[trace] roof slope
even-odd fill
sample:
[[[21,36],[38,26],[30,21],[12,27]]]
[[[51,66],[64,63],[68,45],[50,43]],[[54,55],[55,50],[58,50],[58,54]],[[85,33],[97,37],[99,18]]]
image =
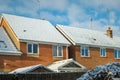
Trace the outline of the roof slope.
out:
[[[86,67],[85,67],[72,59],[68,59],[64,60],[58,61],[52,63],[52,64],[47,67],[50,68],[50,69],[58,72],[60,68],[61,69],[64,68],[69,69],[70,67],[71,70],[75,68],[84,69],[86,69]],[[72,64],[70,64],[71,62]],[[75,64],[73,64],[73,63],[74,63]]]
[[[3,28],[4,27],[0,27],[0,54],[2,51],[2,53],[6,52],[4,53],[9,53],[13,54],[16,53],[20,53],[16,48],[9,37],[6,32]]]
[[[117,44],[114,39],[109,37],[104,33],[99,31],[91,30],[80,28],[73,27],[60,25],[57,25],[56,28],[63,33],[64,33],[65,36],[68,36],[69,40],[71,38],[72,41],[73,39],[72,43],[75,45],[81,45],[79,44],[83,45],[81,44],[86,45],[92,45],[96,46],[111,47],[119,47],[120,49],[120,45]]]
[[[10,26],[13,30],[16,35],[17,35],[18,39],[19,39],[23,41],[23,40],[28,41],[26,40],[34,41],[43,42],[54,43],[69,44],[71,44],[57,31],[51,23],[45,20],[35,19],[22,17],[13,15],[3,14],[4,18],[6,19]]]
[[[54,72],[48,68],[47,67],[40,64],[37,65],[29,66],[27,67],[19,68],[10,72],[11,73],[23,73],[36,72]]]

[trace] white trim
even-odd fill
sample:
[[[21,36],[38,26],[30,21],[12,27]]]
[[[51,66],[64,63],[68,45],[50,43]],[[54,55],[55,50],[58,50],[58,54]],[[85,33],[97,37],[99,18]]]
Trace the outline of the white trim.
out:
[[[80,48],[80,53],[81,57],[90,57],[90,51],[89,46],[83,45],[81,45]],[[88,48],[88,56],[84,55],[82,55],[82,48],[83,46],[85,51],[85,48]],[[84,54],[85,54],[85,53],[84,52]]]
[[[53,55],[53,50],[54,46],[57,46],[57,54],[56,52],[57,56],[52,55],[54,56],[52,57],[63,57],[63,46],[59,45],[53,45],[52,49],[52,53]],[[58,47],[61,47],[62,51],[61,52],[61,56],[58,56]]]
[[[85,45],[91,47],[103,47],[111,49],[115,48],[119,48],[120,50],[120,47],[118,46],[108,46],[110,45],[106,46],[101,45],[93,44],[95,45],[91,44],[81,43],[76,43],[76,45],[80,46],[81,45]]]
[[[31,40],[23,39],[19,39],[21,43],[22,42],[27,42],[31,43],[44,44],[55,45],[59,45],[59,44],[63,46],[69,45],[70,47],[71,44],[62,43],[50,42],[43,41]]]
[[[39,44],[37,43],[33,43],[27,42],[27,54],[34,54],[32,55],[36,54],[39,54]],[[33,44],[37,44],[38,47],[37,52],[38,53],[33,53]],[[31,44],[32,46],[32,53],[29,53],[28,50],[28,44]]]
[[[56,25],[56,29],[61,33],[62,33],[63,36],[70,42],[74,45],[76,44],[72,38],[63,31],[65,30],[63,30],[58,26],[60,25]]]
[[[105,47],[100,47],[100,57],[107,57],[107,54],[106,54],[106,48]],[[101,53],[101,49],[103,50],[103,49],[105,49],[105,56],[103,56],[103,53]],[[101,54],[102,54],[102,55]]]
[[[118,51],[120,51],[120,49],[114,49],[114,58],[116,59],[120,59],[120,57],[118,57],[118,53],[120,55]],[[117,50],[117,58],[115,58],[115,50]]]
[[[18,56],[16,55],[21,56],[22,53],[21,52],[9,51],[0,51],[0,55],[14,55]]]

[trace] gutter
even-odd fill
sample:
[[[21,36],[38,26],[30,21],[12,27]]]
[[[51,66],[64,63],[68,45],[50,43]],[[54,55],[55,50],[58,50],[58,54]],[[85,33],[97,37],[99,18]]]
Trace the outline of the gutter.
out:
[[[11,51],[0,51],[0,55],[12,55],[21,56],[22,52],[17,51],[19,52]]]
[[[82,43],[84,44],[81,43],[76,43],[76,45],[81,46],[79,45],[84,45],[92,47],[102,47],[109,48],[113,49],[114,48],[120,49],[120,47],[116,46],[111,46],[99,45],[87,44]]]
[[[64,43],[52,42],[41,41],[33,40],[21,39],[18,40],[21,42],[27,42],[25,43],[29,42],[34,43],[44,44],[57,45],[70,46],[70,44]]]

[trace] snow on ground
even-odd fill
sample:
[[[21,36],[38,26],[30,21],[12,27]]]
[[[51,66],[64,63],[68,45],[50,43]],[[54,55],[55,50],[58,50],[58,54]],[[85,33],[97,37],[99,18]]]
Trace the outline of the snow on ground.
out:
[[[97,66],[95,69],[87,71],[86,73],[76,80],[108,80],[108,78],[114,78],[112,77],[116,78],[120,78],[120,62],[112,62],[114,63],[109,63],[105,65],[101,66]],[[114,79],[109,79],[112,80]]]

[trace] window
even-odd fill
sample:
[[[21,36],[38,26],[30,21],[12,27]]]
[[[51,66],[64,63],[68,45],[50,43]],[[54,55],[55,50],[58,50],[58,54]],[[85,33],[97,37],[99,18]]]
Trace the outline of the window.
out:
[[[116,49],[114,49],[114,56],[116,59],[120,59],[120,50]]]
[[[28,43],[27,47],[28,49],[28,53],[31,54],[37,54],[38,52],[38,44],[32,44]]]
[[[106,57],[106,48],[100,48],[100,56],[102,57]]]
[[[53,46],[53,56],[56,57],[62,57],[62,46],[55,46],[57,45]]]
[[[83,46],[81,46],[81,56],[84,57],[89,57],[89,47]]]

